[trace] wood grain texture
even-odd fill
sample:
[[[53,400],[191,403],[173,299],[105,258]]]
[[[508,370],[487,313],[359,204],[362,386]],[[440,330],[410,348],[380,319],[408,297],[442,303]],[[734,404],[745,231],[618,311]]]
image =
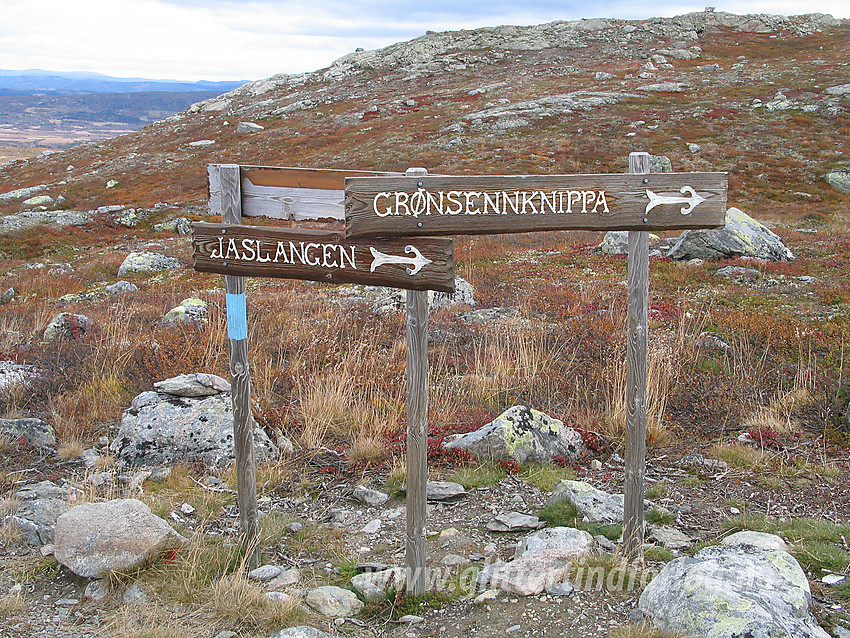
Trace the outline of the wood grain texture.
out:
[[[428,304],[427,293],[419,291],[408,291],[406,300],[407,312],[407,475],[406,502],[406,524],[407,538],[406,547],[407,593],[419,597],[425,593],[427,583],[425,530],[426,516],[427,458],[428,365],[427,344]]]
[[[194,223],[193,228],[193,246],[195,270],[233,275],[287,278],[339,283],[358,283],[407,289],[454,292],[455,272],[453,242],[448,238],[419,237],[407,239],[378,239],[344,240],[342,232],[202,223]],[[415,270],[417,255],[410,247],[414,247],[424,259],[431,260],[412,274],[407,270]],[[398,264],[376,256],[373,250],[399,260]]]
[[[626,381],[627,409],[625,462],[623,554],[629,560],[639,560],[642,556],[644,537],[644,515],[646,431],[646,419],[648,331],[649,261],[648,231],[630,231],[628,238],[628,323],[627,346],[627,377]],[[631,173],[641,174],[649,172],[649,153],[632,153],[629,159]]]
[[[247,338],[235,340],[229,338],[230,354],[229,362],[231,377],[234,437],[234,448],[236,460],[237,496],[243,545],[248,566],[253,568],[260,564],[258,509],[256,487],[256,466],[253,435],[254,425],[250,403],[251,391]],[[241,223],[241,201],[239,171],[238,165],[222,165],[220,172],[222,191],[222,214],[224,225],[237,225]],[[237,276],[225,276],[225,287],[227,295],[245,295],[244,278]]]
[[[242,215],[246,217],[266,217],[278,219],[302,221],[327,219],[344,220],[344,181],[346,177],[383,176],[401,175],[397,173],[345,170],[250,166],[240,166],[240,182],[242,190]],[[208,165],[210,214],[222,214],[222,198],[220,171],[222,165]]]
[[[721,227],[725,221],[728,176],[724,173],[661,173],[648,175],[625,174],[522,176],[438,176],[346,178],[345,199],[346,233],[348,237],[517,233],[551,230],[653,230]],[[683,186],[690,186],[700,198],[689,213],[682,214],[685,203],[667,202],[666,198],[690,198],[690,193],[681,193]],[[450,192],[456,192],[457,205],[449,200]],[[594,192],[593,198],[575,195]],[[402,193],[401,202],[394,193]]]

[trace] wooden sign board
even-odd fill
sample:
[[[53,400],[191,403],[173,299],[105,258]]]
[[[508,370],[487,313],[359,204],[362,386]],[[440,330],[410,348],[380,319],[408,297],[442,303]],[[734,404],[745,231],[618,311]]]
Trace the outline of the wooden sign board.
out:
[[[355,283],[415,290],[430,290],[454,292],[454,254],[451,239],[419,237],[408,240],[394,239],[346,241],[341,232],[204,223],[194,223],[193,228],[193,246],[194,268],[199,271],[230,275],[287,278],[338,283]]]
[[[344,170],[253,166],[239,166],[242,200],[242,215],[249,217],[266,217],[278,219],[302,221],[327,219],[344,220],[344,181],[346,177],[389,176],[403,175],[398,173]],[[222,165],[208,165],[209,191],[209,214],[218,215],[222,214],[222,186],[220,174]]]
[[[446,176],[346,178],[345,205],[348,237],[514,233],[559,230],[664,230],[721,227],[726,219],[727,173],[659,173],[649,174],[553,175],[549,176]]]

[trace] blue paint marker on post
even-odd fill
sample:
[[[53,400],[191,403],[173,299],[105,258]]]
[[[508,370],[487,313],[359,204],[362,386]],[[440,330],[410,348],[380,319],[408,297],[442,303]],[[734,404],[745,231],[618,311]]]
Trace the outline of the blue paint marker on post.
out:
[[[232,294],[228,293],[226,297],[227,321],[228,337],[232,340],[240,340],[247,339],[247,314],[246,297],[244,293],[240,294]]]

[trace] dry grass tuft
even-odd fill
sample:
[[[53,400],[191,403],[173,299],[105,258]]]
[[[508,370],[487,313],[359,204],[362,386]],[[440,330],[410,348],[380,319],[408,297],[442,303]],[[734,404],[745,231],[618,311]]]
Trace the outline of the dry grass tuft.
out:
[[[15,616],[23,612],[27,609],[27,603],[25,598],[22,593],[18,592],[13,594],[11,593],[4,596],[0,597],[0,617],[6,617]]]
[[[292,625],[301,616],[300,601],[294,597],[286,601],[273,601],[266,598],[264,590],[250,581],[241,573],[234,573],[220,578],[209,587],[206,594],[208,601],[202,609],[213,621],[222,621],[231,625],[269,631]]]
[[[647,623],[642,623],[632,624],[615,628],[609,635],[609,638],[681,638],[681,634],[673,633],[658,629]]]
[[[69,439],[59,444],[57,450],[57,454],[59,458],[65,461],[79,458],[82,455],[86,448],[83,442],[78,439]]]

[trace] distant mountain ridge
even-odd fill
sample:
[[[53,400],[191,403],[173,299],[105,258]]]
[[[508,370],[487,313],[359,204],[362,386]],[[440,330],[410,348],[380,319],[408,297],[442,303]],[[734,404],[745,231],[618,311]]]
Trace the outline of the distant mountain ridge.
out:
[[[92,93],[177,92],[213,92],[220,93],[232,90],[246,82],[241,80],[227,81],[203,81],[191,82],[165,79],[121,78],[86,72],[59,72],[36,69],[22,70],[10,70],[0,69],[0,95],[67,94]]]

